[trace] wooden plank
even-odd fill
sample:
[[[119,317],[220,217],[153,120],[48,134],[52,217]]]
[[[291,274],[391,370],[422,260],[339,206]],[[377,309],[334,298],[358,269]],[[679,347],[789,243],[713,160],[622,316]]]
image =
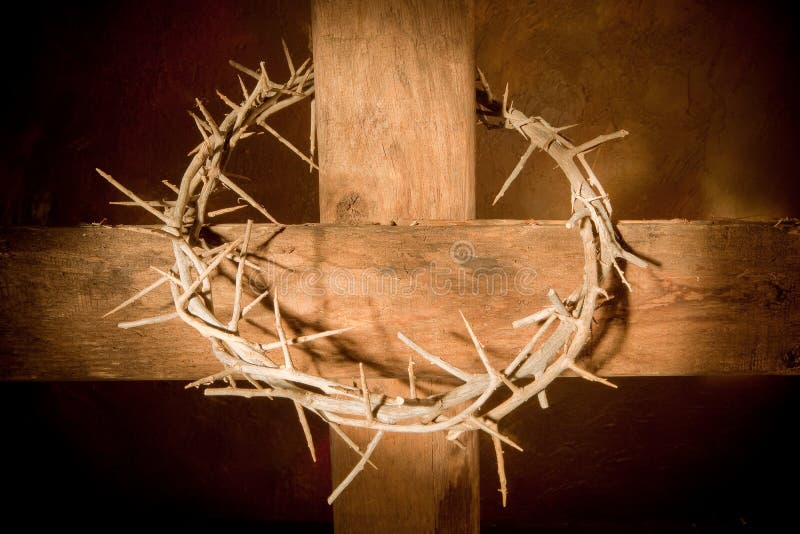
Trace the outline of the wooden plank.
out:
[[[404,377],[409,351],[394,337],[399,329],[427,349],[466,369],[480,370],[457,314],[460,308],[471,321],[494,363],[506,362],[527,341],[532,329],[513,330],[510,323],[546,304],[545,292],[551,285],[564,295],[580,278],[581,247],[577,234],[558,224],[502,224],[480,221],[450,226],[342,226],[312,225],[289,227],[266,243],[275,230],[268,225],[256,227],[259,258],[266,272],[250,276],[248,291],[251,297],[270,283],[278,287],[291,331],[298,335],[332,327],[359,326],[346,334],[293,353],[300,366],[333,377],[356,377],[355,356],[370,361],[369,373]],[[621,234],[634,250],[661,263],[661,267],[627,269],[634,293],[615,290],[615,305],[606,307],[589,365],[605,375],[792,374],[800,373],[800,235],[767,224],[679,222],[630,222],[620,224]],[[165,268],[172,264],[169,243],[157,237],[104,228],[9,228],[0,230],[0,378],[7,380],[191,379],[219,370],[205,340],[178,321],[130,330],[116,329],[117,322],[162,314],[170,310],[166,287],[120,313],[103,320],[103,314],[156,279],[149,265]],[[274,340],[271,314],[266,306],[252,313],[251,336],[261,340]],[[449,257],[453,243],[468,242],[476,255],[462,265]],[[219,276],[221,289],[215,298],[224,314],[231,286]],[[214,227],[226,239],[241,234],[242,226]],[[417,372],[435,377],[435,370],[419,362]],[[222,269],[230,277],[231,264]]]
[[[315,0],[312,9],[312,33],[314,40],[316,98],[318,105],[321,223],[352,223],[474,218],[475,206],[475,180],[474,9],[472,0]],[[440,532],[479,533],[479,470],[477,442],[473,435],[461,452],[439,432],[424,437],[392,435],[380,447],[381,476],[363,477],[360,484],[334,503],[334,528],[337,533],[395,532],[400,533]],[[339,484],[354,463],[351,449],[331,433],[331,458],[334,484]],[[401,381],[385,379],[371,382],[384,390],[407,389]],[[352,439],[368,442],[374,432],[351,429]],[[372,361],[379,366],[389,357],[382,355]],[[414,468],[409,465],[416,460],[424,460]]]
[[[319,147],[321,222],[351,223],[409,221],[422,218],[463,220],[475,218],[475,161],[474,28],[472,0],[445,0],[433,2],[422,0],[319,0],[313,2],[312,17]]]

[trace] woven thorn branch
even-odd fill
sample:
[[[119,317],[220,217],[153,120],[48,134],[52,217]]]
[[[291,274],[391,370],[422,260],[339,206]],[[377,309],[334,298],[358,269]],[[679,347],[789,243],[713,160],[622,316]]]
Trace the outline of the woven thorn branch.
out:
[[[213,217],[242,208],[235,206],[208,213],[208,199],[219,189],[228,188],[272,222],[281,226],[260,203],[247,194],[226,169],[232,152],[241,141],[261,130],[270,134],[315,169],[314,66],[309,58],[296,68],[284,42],[284,52],[291,75],[283,84],[270,80],[264,62],[255,71],[231,61],[238,74],[242,95],[238,103],[218,91],[219,98],[231,109],[219,123],[197,99],[199,115],[189,112],[203,139],[190,153],[191,160],[177,185],[163,182],[176,196],[175,201],[145,201],[99,168],[98,173],[131,200],[120,203],[143,208],[162,222],[157,229],[121,226],[125,229],[153,233],[170,241],[175,263],[164,269],[151,267],[159,275],[153,283],[106,314],[114,313],[164,284],[168,284],[175,311],[166,315],[119,323],[122,328],[138,327],[179,318],[207,339],[223,370],[189,384],[187,388],[225,383],[224,387],[206,387],[205,396],[288,398],[294,405],[313,460],[317,459],[305,411],[321,418],[361,459],[327,498],[330,505],[365,467],[385,432],[421,433],[444,432],[457,446],[462,433],[476,430],[489,434],[495,447],[502,502],[506,506],[507,490],[502,444],[523,450],[497,428],[500,421],[535,395],[543,409],[548,407],[545,388],[568,369],[584,378],[614,387],[611,383],[577,366],[575,361],[590,340],[593,312],[607,299],[613,270],[630,290],[620,261],[646,267],[646,262],[623,248],[612,222],[610,200],[584,155],[606,142],[628,135],[624,129],[575,146],[543,117],[529,116],[507,104],[508,86],[501,101],[496,100],[482,72],[476,76],[477,117],[486,127],[513,129],[530,144],[498,194],[496,203],[520,174],[534,150],[544,151],[556,162],[570,184],[572,214],[565,226],[577,229],[584,246],[583,282],[564,299],[551,288],[548,293],[550,305],[512,323],[515,328],[533,324],[541,326],[503,370],[493,368],[468,319],[461,314],[465,329],[486,372],[474,375],[427,351],[399,331],[396,337],[417,355],[459,380],[462,384],[444,393],[418,398],[412,359],[409,359],[409,396],[388,398],[371,390],[360,363],[358,385],[348,385],[299,371],[293,365],[290,347],[348,331],[343,328],[290,339],[284,333],[277,294],[271,297],[278,340],[267,344],[244,338],[239,332],[240,321],[269,294],[269,289],[244,306],[242,291],[245,269],[260,269],[247,259],[253,221],[248,220],[242,237],[217,247],[208,246],[200,233]],[[311,99],[310,151],[307,156],[266,123],[270,116],[306,99]],[[236,264],[234,305],[231,317],[217,317],[213,307],[212,275],[224,260]],[[342,427],[363,427],[376,432],[364,451],[346,433]],[[499,402],[487,403],[501,388],[506,396]]]

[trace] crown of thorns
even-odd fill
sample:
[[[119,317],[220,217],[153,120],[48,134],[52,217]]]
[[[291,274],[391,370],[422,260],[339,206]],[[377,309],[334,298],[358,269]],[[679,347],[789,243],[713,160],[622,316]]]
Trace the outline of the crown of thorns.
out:
[[[207,386],[223,380],[225,386],[205,388],[205,395],[280,398],[292,400],[313,459],[316,455],[305,411],[318,415],[361,459],[327,498],[330,505],[363,469],[385,432],[423,433],[443,432],[458,445],[461,433],[478,429],[490,435],[495,448],[502,501],[506,505],[507,491],[502,444],[523,450],[497,428],[501,419],[536,395],[542,408],[548,407],[544,388],[568,369],[588,380],[616,386],[574,364],[589,341],[594,311],[611,296],[607,292],[613,270],[630,291],[620,260],[645,268],[647,263],[622,247],[611,218],[610,200],[584,155],[603,143],[628,135],[622,130],[576,145],[560,134],[567,127],[554,127],[541,117],[527,115],[507,104],[508,86],[500,103],[496,100],[482,72],[476,74],[477,117],[486,127],[514,129],[530,144],[496,196],[495,204],[504,194],[536,149],[544,151],[554,160],[569,182],[572,214],[565,226],[576,229],[584,245],[583,281],[564,299],[551,288],[548,293],[550,305],[512,323],[514,327],[541,323],[533,337],[502,370],[493,368],[466,316],[461,319],[486,372],[474,375],[427,351],[399,331],[396,337],[415,353],[463,383],[446,392],[422,398],[417,396],[412,359],[408,370],[409,396],[392,398],[371,391],[359,362],[360,384],[348,385],[299,371],[293,364],[289,347],[344,332],[348,327],[290,339],[284,333],[276,290],[272,299],[278,341],[266,343],[244,338],[239,332],[240,321],[270,293],[268,289],[243,306],[243,281],[245,270],[260,268],[247,259],[252,226],[248,219],[242,237],[213,248],[199,234],[212,217],[247,205],[207,212],[208,199],[217,188],[228,188],[272,222],[282,227],[269,212],[234,181],[235,176],[225,170],[231,154],[240,142],[260,130],[268,132],[315,169],[314,68],[309,58],[296,69],[284,42],[284,51],[291,75],[283,84],[270,80],[263,61],[256,71],[230,61],[239,74],[242,98],[238,103],[218,91],[219,97],[231,111],[218,123],[199,100],[195,101],[200,114],[190,113],[203,139],[190,153],[191,160],[177,186],[163,182],[176,196],[175,201],[145,201],[99,168],[97,172],[131,200],[124,203],[145,209],[163,224],[157,229],[137,228],[169,239],[174,255],[174,264],[166,269],[152,268],[159,275],[156,281],[105,315],[114,313],[167,282],[176,312],[166,315],[118,324],[124,328],[151,324],[178,317],[208,340],[223,369],[186,387]],[[308,157],[266,123],[270,115],[305,100],[311,100],[310,152]],[[220,318],[213,310],[213,274],[224,260],[236,263],[234,303],[231,317]],[[342,428],[359,427],[374,430],[374,436],[363,451]],[[504,400],[488,405],[489,398],[505,387]],[[255,80],[251,88],[242,78]]]

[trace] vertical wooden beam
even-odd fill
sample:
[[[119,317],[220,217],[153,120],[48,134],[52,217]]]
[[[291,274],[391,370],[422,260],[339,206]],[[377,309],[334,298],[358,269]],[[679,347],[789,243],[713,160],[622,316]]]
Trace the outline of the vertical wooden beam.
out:
[[[472,0],[316,0],[311,11],[317,95],[321,222],[342,223],[409,221],[420,218],[462,220],[475,218],[475,183],[474,28]]]
[[[403,533],[441,533],[466,534],[479,532],[479,453],[477,432],[469,432],[460,437],[465,449],[460,448],[440,434],[386,434],[371,458],[378,470],[367,466],[333,504],[335,533],[342,534]],[[346,476],[358,460],[358,456],[331,431],[331,453],[332,475],[334,486]],[[408,394],[407,385],[397,380],[369,380],[370,389],[392,392]],[[364,449],[374,433],[358,429],[344,428],[346,432]],[[423,383],[417,385],[428,392],[437,390],[436,384]]]
[[[474,8],[472,0],[314,0],[312,18],[319,148],[321,222],[354,224],[370,222],[406,224],[416,219],[472,219],[475,211]],[[380,471],[366,470],[334,503],[335,530],[339,533],[368,532],[479,532],[478,452],[476,435],[465,436],[466,451],[460,449],[440,435],[418,436],[386,435],[373,457]],[[336,435],[331,435],[332,477],[337,484],[358,460]],[[398,382],[384,381],[374,384],[389,393],[405,386]],[[369,441],[369,433],[346,429],[362,445]]]

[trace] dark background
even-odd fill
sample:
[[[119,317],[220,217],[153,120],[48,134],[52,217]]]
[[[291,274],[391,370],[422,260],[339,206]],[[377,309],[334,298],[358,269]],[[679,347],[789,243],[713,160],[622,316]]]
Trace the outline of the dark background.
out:
[[[620,218],[774,218],[800,215],[794,152],[797,85],[795,19],[777,3],[670,1],[478,2],[476,6],[476,60],[498,93],[508,80],[516,107],[557,124],[581,123],[571,133],[577,140],[623,127],[631,136],[591,155]],[[198,96],[220,114],[214,88],[236,96],[237,85],[228,58],[252,66],[265,57],[275,78],[285,75],[279,39],[284,35],[298,62],[308,56],[309,9],[306,2],[149,1],[18,7],[2,37],[6,74],[2,89],[6,115],[0,135],[0,172],[3,178],[0,224],[74,225],[83,222],[152,223],[146,214],[106,205],[120,196],[93,173],[99,165],[145,196],[165,194],[161,179],[177,180],[199,135],[186,114]],[[792,432],[800,404],[796,379],[783,377],[620,378],[618,391],[562,378],[549,389],[552,408],[544,413],[532,405],[509,419],[507,429],[527,450],[507,453],[511,506],[500,509],[491,445],[482,446],[482,519],[487,529],[569,526],[614,529],[743,527],[795,523],[798,438]],[[0,503],[5,517],[37,522],[124,524],[162,520],[184,525],[288,527],[301,522],[329,531],[331,513],[324,500],[331,488],[326,429],[317,423],[313,427],[321,458],[312,465],[291,408],[275,403],[206,398],[178,383],[116,383],[2,384],[6,497]],[[542,155],[533,158],[504,201],[492,209],[489,202],[525,147],[512,132],[478,132],[478,215],[482,218],[567,218],[568,196],[562,180]],[[317,221],[317,176],[276,141],[262,137],[237,152],[236,169],[254,179],[246,188],[284,223]],[[302,149],[307,149],[308,109],[300,106],[276,117],[271,124]]]

